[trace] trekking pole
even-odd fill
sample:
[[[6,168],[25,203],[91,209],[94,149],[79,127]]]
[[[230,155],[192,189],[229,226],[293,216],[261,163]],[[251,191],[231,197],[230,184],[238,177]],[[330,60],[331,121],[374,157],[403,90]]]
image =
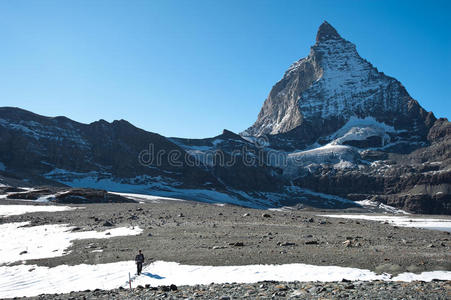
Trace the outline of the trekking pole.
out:
[[[129,274],[129,282],[130,290],[132,288],[131,284],[131,280],[130,271]]]

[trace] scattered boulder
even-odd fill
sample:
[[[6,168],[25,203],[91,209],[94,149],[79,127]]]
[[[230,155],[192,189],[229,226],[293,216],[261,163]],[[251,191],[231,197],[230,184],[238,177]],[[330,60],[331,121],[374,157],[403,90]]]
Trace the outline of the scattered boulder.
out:
[[[349,240],[344,241],[343,244],[345,247],[352,247],[352,241],[348,239]]]
[[[169,286],[160,286],[160,290],[164,292],[169,292],[171,290]]]
[[[229,245],[237,247],[241,247],[245,245],[244,244],[243,242],[236,242],[232,243],[229,243]]]
[[[278,242],[280,243],[276,243],[280,246],[284,246],[282,247],[287,246],[294,246],[297,244],[293,242],[282,242],[284,243]]]
[[[212,249],[215,250],[220,249],[224,249],[228,247],[225,246],[213,246]]]
[[[102,225],[105,227],[111,227],[115,225],[111,222],[107,220],[108,221],[105,221]]]
[[[288,290],[288,287],[287,286],[283,284],[278,284],[280,285],[277,285],[274,287],[280,291],[284,291]]]
[[[60,193],[56,194],[52,201],[57,203],[74,204],[97,203],[137,203],[137,201],[131,199],[123,196],[107,192],[108,191],[93,189],[80,188],[78,189],[71,189],[67,191]]]
[[[308,240],[310,241],[306,241],[305,244],[306,245],[317,245],[318,243],[318,241],[316,240]]]
[[[39,190],[34,190],[26,192],[22,192],[12,193],[8,194],[7,198],[10,199],[15,199],[32,200],[36,200],[41,197],[50,195],[54,193],[55,192],[49,189],[37,189]]]

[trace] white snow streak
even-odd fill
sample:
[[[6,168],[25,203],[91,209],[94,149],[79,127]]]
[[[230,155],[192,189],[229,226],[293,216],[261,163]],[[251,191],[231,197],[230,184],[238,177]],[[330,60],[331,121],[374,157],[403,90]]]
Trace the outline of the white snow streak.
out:
[[[6,217],[15,215],[19,215],[28,213],[43,212],[52,212],[65,211],[79,209],[80,207],[59,206],[47,205],[36,206],[30,205],[0,205],[0,217]]]
[[[183,265],[173,262],[157,261],[143,269],[143,273],[132,282],[132,286],[149,284],[153,286],[174,284],[179,285],[188,285],[235,282],[242,283],[251,283],[266,280],[289,281],[339,281],[343,279],[367,281],[371,280],[402,281],[422,280],[427,281],[434,279],[451,280],[451,272],[445,271],[424,272],[420,274],[404,273],[391,279],[391,274],[383,274],[379,275],[371,271],[362,269],[332,266],[319,266],[303,264],[268,265],[226,266],[207,266]],[[120,286],[127,287],[128,273],[136,270],[133,260],[113,263],[93,265],[79,265],[71,266],[63,265],[52,268],[33,265],[4,266],[0,268],[0,297],[32,296],[44,293],[61,293],[99,288],[104,289],[112,289]]]
[[[386,222],[391,225],[396,226],[414,228],[419,228],[437,230],[451,232],[451,219],[443,219],[423,218],[419,218],[400,216],[382,216],[374,215],[352,214],[333,214],[329,215],[320,215],[318,216],[336,218],[354,219],[369,220],[382,222]]]

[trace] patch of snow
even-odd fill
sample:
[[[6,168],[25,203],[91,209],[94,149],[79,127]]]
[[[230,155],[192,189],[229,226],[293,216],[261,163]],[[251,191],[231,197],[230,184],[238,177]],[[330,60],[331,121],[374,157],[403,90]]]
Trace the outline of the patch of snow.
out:
[[[44,174],[45,177],[73,187],[88,188],[93,188],[119,192],[145,194],[154,189],[157,190],[166,190],[172,188],[181,184],[181,183],[165,177],[159,176],[154,176],[142,175],[131,178],[114,179],[110,174],[104,174],[96,172],[80,173],[59,169],[55,169],[50,172]]]
[[[34,121],[28,121],[22,120],[18,121],[8,120],[0,118],[0,126],[2,126],[14,130],[21,131],[26,135],[31,137],[37,140],[44,139],[56,141],[70,141],[79,147],[88,148],[88,144],[78,131],[72,128],[63,128],[56,126],[44,125]]]
[[[154,193],[169,197],[173,197],[209,203],[215,204],[216,203],[224,203],[237,205],[246,207],[259,208],[265,208],[265,205],[260,205],[256,203],[255,199],[248,196],[243,192],[235,191],[238,194],[249,201],[242,200],[229,194],[219,192],[214,190],[198,189],[174,189],[171,191],[157,191]]]
[[[282,207],[280,208],[271,208],[267,209],[270,211],[285,212],[290,211],[293,209],[289,207]]]
[[[356,167],[355,163],[349,161],[339,160],[341,161],[333,165],[334,169],[342,169],[340,170],[348,169],[352,169]]]
[[[130,193],[110,192],[110,193],[122,196],[130,199],[140,201],[140,200],[144,201],[142,203],[148,202],[155,203],[160,203],[159,199],[160,200],[177,201],[184,201],[186,200],[175,198],[174,198],[159,196],[143,194]]]
[[[56,195],[54,194],[49,194],[51,195],[42,196],[35,200],[32,201],[37,202],[47,203],[51,201],[50,200],[55,198]]]
[[[402,273],[397,276],[393,278],[393,281],[402,281],[406,282],[419,281],[424,281],[429,282],[433,280],[433,279],[444,280],[450,280],[451,278],[450,279],[451,272],[449,271],[432,271],[428,272],[423,272],[419,274],[411,273],[410,272]]]
[[[318,166],[322,164],[331,164],[336,165],[337,169],[355,167],[355,163],[358,158],[358,153],[348,146],[328,144],[311,150],[293,152],[288,154],[286,162],[286,166],[284,169],[284,175],[289,176],[294,176],[299,173],[315,166]]]
[[[136,235],[141,234],[143,230],[138,227],[133,228],[123,227],[115,228],[100,232],[98,231],[70,231],[75,227],[64,224],[59,224],[43,225],[27,227],[30,223],[28,222],[18,222],[14,223],[0,224],[0,245],[2,245],[0,249],[0,264],[11,263],[17,261],[63,256],[65,254],[65,250],[72,245],[72,241],[82,239],[105,239],[119,236]]]
[[[376,208],[388,212],[386,213],[399,214],[404,214],[408,215],[411,214],[405,211],[379,202],[375,202],[370,200],[363,200],[361,201],[354,201],[358,204],[364,207],[369,208]]]
[[[345,125],[342,126],[335,134],[331,135],[331,138],[336,138],[342,136],[347,133],[347,132],[353,128],[364,127],[368,127],[377,129],[381,129],[385,132],[400,132],[394,129],[394,127],[378,121],[373,117],[369,117],[369,116],[362,119],[354,116],[351,116]]]
[[[58,206],[50,205],[42,205],[38,206],[30,205],[0,205],[0,217],[6,217],[15,215],[19,215],[28,213],[45,212],[51,212],[66,211],[78,209],[83,208],[81,207]]]
[[[388,275],[378,275],[368,270],[333,266],[319,266],[303,264],[263,265],[227,266],[211,266],[183,265],[173,262],[156,261],[143,271],[163,277],[163,279],[155,279],[144,276],[138,277],[134,282],[135,285],[148,283],[156,285],[164,285],[170,282],[179,285],[190,285],[216,283],[225,283],[229,282],[246,283],[268,280],[287,281],[294,281],[298,280],[307,281],[338,281],[344,278],[352,280],[364,280],[389,279]]]
[[[301,193],[318,197],[328,200],[335,201],[347,204],[359,205],[354,202],[354,201],[341,197],[334,195],[327,194],[316,192],[313,191],[308,189],[302,188],[295,186],[291,186],[286,188],[290,191],[294,191],[298,193]]]
[[[212,147],[211,146],[199,145],[187,145],[176,139],[170,138],[169,139],[170,141],[180,147],[185,150],[193,150],[206,151],[212,149]]]
[[[142,276],[134,277],[132,286],[149,284],[153,286],[176,284],[177,285],[190,285],[233,282],[242,283],[252,283],[266,280],[289,281],[320,281],[324,282],[337,281],[344,279],[366,281],[374,280],[395,281],[406,281],[419,280],[430,281],[434,279],[451,280],[451,272],[447,271],[424,272],[420,274],[404,273],[391,279],[389,274],[384,273],[379,275],[369,270],[334,266],[319,266],[303,264],[268,265],[222,266],[209,266],[183,265],[173,262],[157,261],[143,268]],[[63,265],[51,268],[34,265],[0,266],[0,298],[27,296],[34,296],[44,293],[67,293],[71,291],[92,290],[98,288],[106,290],[121,287],[128,288],[128,274],[135,271],[135,265],[133,261],[123,261],[114,263],[91,265],[82,264],[73,266]]]
[[[400,132],[394,129],[393,127],[381,122],[378,122],[375,118],[371,117],[366,117],[362,119],[354,116],[351,116],[347,123],[338,130],[327,138],[333,140],[330,144],[342,144],[347,141],[356,140],[364,140],[372,136],[380,136],[384,144],[390,140],[390,138],[387,133]]]
[[[216,146],[221,143],[225,141],[222,139],[216,139],[212,141],[212,143],[215,147]]]
[[[73,266],[63,265],[51,268],[34,265],[0,266],[0,298],[9,298],[21,296],[35,296],[44,293],[65,293],[73,291],[79,291],[88,289],[92,290],[99,288],[107,290],[117,288],[125,283],[128,277],[128,272],[133,271],[135,267],[132,261],[105,264],[91,265],[82,264]]]
[[[337,218],[354,219],[367,220],[383,222],[388,222],[389,225],[402,227],[417,228],[436,230],[451,232],[451,219],[422,218],[409,217],[403,216],[382,216],[374,215],[352,214],[332,214],[328,215],[319,215],[325,217]]]
[[[248,134],[247,131],[245,131],[241,133],[241,137],[247,141],[251,143],[254,143],[257,139],[257,137],[252,136],[246,134]]]

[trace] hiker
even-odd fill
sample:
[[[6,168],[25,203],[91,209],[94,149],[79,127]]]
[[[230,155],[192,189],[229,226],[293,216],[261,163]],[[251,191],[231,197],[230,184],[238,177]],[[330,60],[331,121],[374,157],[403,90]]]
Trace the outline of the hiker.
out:
[[[143,264],[145,259],[143,253],[142,255],[142,250],[139,250],[139,254],[137,256],[136,254],[135,260],[137,267],[137,274],[140,275],[141,273]]]

